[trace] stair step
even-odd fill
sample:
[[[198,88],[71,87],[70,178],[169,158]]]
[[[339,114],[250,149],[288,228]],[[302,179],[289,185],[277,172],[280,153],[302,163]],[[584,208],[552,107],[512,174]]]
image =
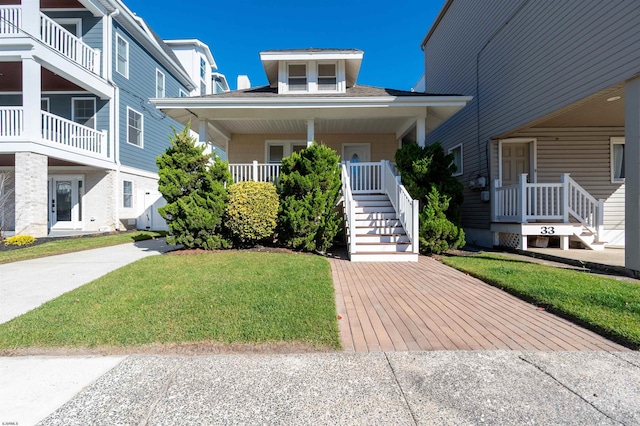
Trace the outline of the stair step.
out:
[[[356,253],[361,252],[408,252],[412,251],[412,246],[410,242],[384,242],[368,243],[364,243],[356,242]]]
[[[410,243],[409,237],[405,234],[357,234],[355,239],[356,241],[356,246],[365,243],[378,243],[376,244],[385,243]]]
[[[391,219],[356,219],[355,222],[356,227],[361,227],[365,228],[374,227],[401,227],[402,225],[399,219],[395,218]]]
[[[382,200],[389,200],[388,196],[384,194],[353,194],[353,199],[357,201],[363,201]]]
[[[398,220],[396,212],[359,212],[361,213],[356,212],[355,217],[356,223],[359,221],[363,221],[370,220],[368,221],[385,220]]]
[[[395,213],[395,210],[391,204],[390,204],[386,206],[355,206],[355,212],[358,213]]]
[[[388,200],[354,200],[354,204],[356,208],[361,207],[385,207],[385,208],[389,207],[393,207],[391,202]]]
[[[414,253],[400,252],[401,253],[385,252],[369,252],[367,253],[351,253],[349,257],[351,262],[418,262],[418,254]]]
[[[378,235],[401,234],[406,234],[402,226],[359,226],[356,222],[356,233],[359,235]]]

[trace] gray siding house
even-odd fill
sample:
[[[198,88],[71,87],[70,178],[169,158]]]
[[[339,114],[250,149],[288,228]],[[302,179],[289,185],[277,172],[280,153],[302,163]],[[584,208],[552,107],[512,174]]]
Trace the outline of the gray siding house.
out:
[[[168,147],[172,127],[181,128],[179,123],[165,116],[149,103],[150,98],[177,97],[190,93],[198,87],[174,53],[146,23],[119,0],[0,0],[0,173],[10,178],[0,189],[0,228],[4,232],[42,237],[64,233],[110,231],[136,227],[162,229],[167,226],[157,213],[157,205],[162,202],[157,186],[156,157]],[[210,52],[207,58],[202,54],[205,68],[213,64]]]
[[[576,0],[558,2],[525,0],[501,1],[448,0],[422,43],[425,57],[425,92],[465,93],[474,99],[460,112],[428,135],[427,143],[441,142],[446,150],[454,151],[461,165],[459,174],[466,187],[463,219],[468,241],[484,246],[505,245],[525,249],[528,244],[558,240],[562,248],[577,247],[600,249],[606,246],[626,246],[627,267],[640,270],[639,168],[640,158],[640,3],[633,0],[611,2]]]

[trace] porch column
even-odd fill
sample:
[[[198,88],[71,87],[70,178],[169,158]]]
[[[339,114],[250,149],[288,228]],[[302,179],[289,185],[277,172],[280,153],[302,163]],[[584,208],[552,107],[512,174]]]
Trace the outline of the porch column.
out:
[[[40,0],[22,0],[21,9],[22,7],[22,29],[27,33],[36,38],[40,38]]]
[[[48,176],[48,156],[29,152],[15,152],[15,229],[16,235],[24,234],[38,238],[47,236],[48,226],[48,206],[49,201],[47,196]]]
[[[625,149],[624,153],[625,169],[625,267],[638,271],[640,267],[640,76],[626,82],[625,89]]]
[[[416,140],[419,146],[421,147],[425,147],[426,139],[426,117],[419,117],[416,121]]]
[[[23,117],[24,129],[23,134],[31,140],[39,140],[42,136],[41,111],[41,65],[32,57],[22,57],[22,95]]]
[[[315,123],[314,119],[310,119],[308,120],[307,121],[307,147],[308,147],[312,146],[313,142],[315,139]]]
[[[205,119],[200,119],[199,122],[199,139],[198,137],[199,142],[204,144],[206,145],[208,141],[207,132],[207,125],[208,121]]]

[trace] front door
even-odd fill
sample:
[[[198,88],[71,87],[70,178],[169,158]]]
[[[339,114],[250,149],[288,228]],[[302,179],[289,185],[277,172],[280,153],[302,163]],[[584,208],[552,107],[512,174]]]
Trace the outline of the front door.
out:
[[[348,161],[353,163],[358,162],[370,162],[370,144],[343,144],[343,154],[342,161]]]
[[[502,143],[502,158],[501,177],[502,185],[505,186],[515,184],[518,182],[518,175],[525,173],[530,173],[530,144],[527,142],[523,143]],[[531,175],[528,180],[532,180]]]
[[[55,176],[50,179],[49,199],[50,209],[50,229],[82,229],[82,201],[84,189],[84,181],[82,176],[70,176]]]

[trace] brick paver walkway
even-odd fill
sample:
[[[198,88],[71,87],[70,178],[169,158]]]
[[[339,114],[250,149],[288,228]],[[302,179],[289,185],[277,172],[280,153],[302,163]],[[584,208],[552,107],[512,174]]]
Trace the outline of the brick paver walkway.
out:
[[[596,334],[547,312],[428,257],[421,256],[418,263],[355,263],[339,259],[330,259],[335,290],[342,344],[346,351],[366,352],[373,351],[444,350],[595,350],[618,351],[627,349]]]

